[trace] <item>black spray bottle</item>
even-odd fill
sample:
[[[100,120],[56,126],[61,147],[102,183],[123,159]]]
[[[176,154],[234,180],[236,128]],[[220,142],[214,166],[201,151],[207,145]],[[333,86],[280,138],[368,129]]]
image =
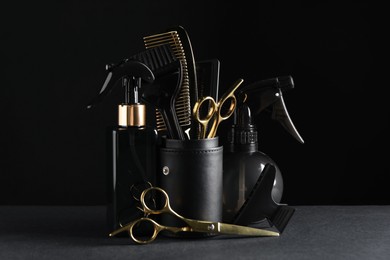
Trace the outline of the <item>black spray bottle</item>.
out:
[[[118,125],[113,127],[109,127],[107,132],[108,178],[108,205],[107,209],[108,225],[109,231],[115,230],[119,227],[143,216],[143,212],[136,208],[138,207],[137,197],[148,185],[155,184],[155,158],[157,139],[157,132],[155,128],[151,127],[146,124],[146,106],[140,102],[138,92],[141,87],[142,82],[151,83],[154,81],[154,74],[145,64],[138,61],[131,60],[117,65],[106,67],[109,73],[105,82],[98,96],[88,107],[89,108],[99,102],[113,90],[116,82],[122,80],[122,84],[124,91],[124,102],[118,106]]]
[[[283,180],[281,172],[276,163],[266,154],[258,150],[258,134],[256,126],[252,122],[253,116],[257,115],[268,108],[272,108],[272,118],[282,124],[290,134],[292,134],[300,143],[304,142],[292,123],[283,100],[282,91],[294,88],[293,79],[289,76],[260,81],[243,87],[237,94],[238,105],[234,117],[234,122],[228,134],[228,142],[225,146],[223,173],[223,220],[230,223],[247,199],[250,193],[261,175],[264,168],[268,163],[272,165],[276,168],[275,178],[272,191],[272,198],[277,204],[281,201],[283,190]]]

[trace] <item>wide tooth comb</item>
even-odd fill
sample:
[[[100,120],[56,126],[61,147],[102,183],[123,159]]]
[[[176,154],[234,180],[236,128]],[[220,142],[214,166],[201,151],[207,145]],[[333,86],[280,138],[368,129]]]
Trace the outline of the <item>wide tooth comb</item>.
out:
[[[150,48],[142,52],[131,57],[130,60],[137,60],[142,62],[152,70],[156,79],[153,84],[158,84],[155,86],[151,86],[143,90],[142,99],[150,104],[154,105],[161,117],[156,120],[156,125],[159,129],[164,123],[168,138],[184,140],[185,136],[177,115],[182,113],[181,111],[177,114],[175,102],[179,95],[183,79],[183,68],[180,60],[177,59],[168,43]]]
[[[165,45],[169,45],[171,48],[174,55],[177,59],[181,61],[183,68],[183,82],[177,100],[176,98],[175,107],[180,126],[183,127],[191,125],[191,108],[190,85],[188,67],[187,61],[184,49],[178,31],[169,31],[167,32],[149,36],[146,36],[143,38],[146,49],[154,48],[158,46]],[[158,131],[162,131],[166,130],[166,127],[160,112],[156,109],[156,127]]]
[[[177,59],[172,50],[169,44],[164,44],[166,45],[161,45],[147,50],[137,54],[131,57],[130,59],[134,59],[144,63],[146,65],[151,69],[156,77],[164,74],[171,70],[171,66],[168,65],[176,66],[176,63],[174,63]]]

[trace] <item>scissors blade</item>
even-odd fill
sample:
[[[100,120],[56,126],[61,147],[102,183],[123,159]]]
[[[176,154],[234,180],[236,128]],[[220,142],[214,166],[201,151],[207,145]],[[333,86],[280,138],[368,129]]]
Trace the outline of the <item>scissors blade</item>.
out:
[[[129,223],[122,227],[121,227],[110,233],[109,232],[109,237],[115,236],[116,235],[122,232],[129,230],[131,226],[132,226],[135,221],[133,221]]]
[[[249,227],[230,224],[221,223],[217,223],[217,232],[221,234],[232,234],[236,235],[257,236],[277,236],[281,235],[277,232],[263,229]]]

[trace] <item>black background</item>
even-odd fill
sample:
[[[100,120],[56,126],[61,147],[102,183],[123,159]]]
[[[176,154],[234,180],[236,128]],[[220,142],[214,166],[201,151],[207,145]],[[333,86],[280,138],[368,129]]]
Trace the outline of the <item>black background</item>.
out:
[[[142,37],[160,32],[173,26],[182,25],[189,34],[197,61],[218,57],[221,63],[221,92],[241,77],[246,83],[283,75],[292,75],[295,82],[295,89],[283,95],[292,120],[305,141],[303,145],[294,140],[282,127],[267,116],[262,116],[256,120],[259,129],[260,149],[274,159],[281,169],[285,183],[284,202],[291,204],[384,204],[390,203],[388,154],[389,140],[389,112],[384,84],[376,65],[378,42],[374,34],[376,13],[380,9],[367,4],[323,4],[294,2],[288,4],[252,2],[197,1],[13,1],[1,6],[1,71],[0,118],[1,122],[0,187],[0,204],[105,204],[105,128],[116,123],[116,104],[120,102],[119,91],[93,110],[87,110],[86,105],[98,92],[105,78],[105,64],[118,61],[144,49]],[[223,122],[218,135],[223,135],[230,123]]]

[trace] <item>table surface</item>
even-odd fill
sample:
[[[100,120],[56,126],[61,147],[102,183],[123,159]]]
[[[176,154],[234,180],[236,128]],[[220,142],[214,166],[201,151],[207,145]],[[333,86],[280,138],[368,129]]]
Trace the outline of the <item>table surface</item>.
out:
[[[79,259],[136,259],[182,259],[317,259],[390,259],[390,206],[294,206],[296,211],[286,228],[280,237],[260,237],[254,238],[220,237],[197,239],[178,239],[160,236],[153,243],[146,245],[135,244],[127,238],[108,238],[105,223],[105,207],[101,206],[0,206],[0,259],[70,259],[75,256]]]

